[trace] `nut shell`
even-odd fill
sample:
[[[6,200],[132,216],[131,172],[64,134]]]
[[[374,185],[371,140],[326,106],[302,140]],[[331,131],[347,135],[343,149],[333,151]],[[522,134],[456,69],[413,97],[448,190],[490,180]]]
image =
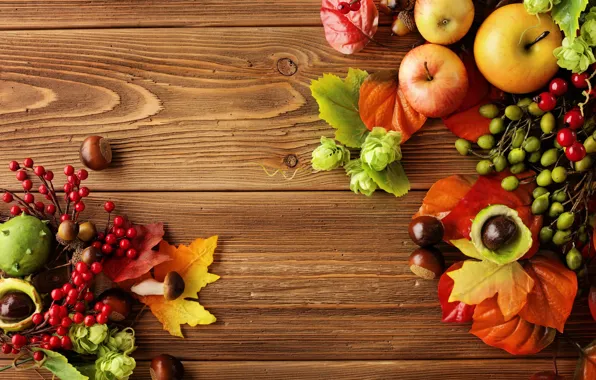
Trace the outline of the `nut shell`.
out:
[[[112,288],[105,291],[98,297],[98,301],[99,301],[111,306],[112,311],[108,317],[111,321],[119,322],[124,320],[131,314],[133,300],[130,294],[119,288]]]
[[[441,252],[435,248],[419,248],[412,252],[409,258],[409,262],[410,270],[419,277],[426,279],[436,279],[440,277],[445,268],[444,258]]]
[[[110,164],[112,160],[112,152],[109,140],[100,136],[90,136],[85,139],[81,145],[79,154],[81,162],[88,168],[92,170],[98,171],[106,169]]]

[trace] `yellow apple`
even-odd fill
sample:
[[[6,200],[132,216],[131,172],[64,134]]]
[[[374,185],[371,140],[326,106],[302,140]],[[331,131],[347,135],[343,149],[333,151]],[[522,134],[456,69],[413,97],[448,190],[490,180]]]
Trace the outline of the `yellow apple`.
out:
[[[548,14],[539,14],[540,23],[535,15],[528,14],[522,4],[512,4],[497,9],[483,23],[477,33],[474,46],[474,55],[478,68],[489,82],[503,91],[517,94],[521,94],[533,92],[545,86],[548,82],[558,71],[557,59],[553,56],[553,50],[561,45],[562,37],[560,29]]]
[[[463,37],[468,31],[473,23],[474,15],[474,6],[472,0],[417,0],[415,4],[414,13],[416,25],[421,35],[428,41],[436,44],[447,45],[455,43]]]

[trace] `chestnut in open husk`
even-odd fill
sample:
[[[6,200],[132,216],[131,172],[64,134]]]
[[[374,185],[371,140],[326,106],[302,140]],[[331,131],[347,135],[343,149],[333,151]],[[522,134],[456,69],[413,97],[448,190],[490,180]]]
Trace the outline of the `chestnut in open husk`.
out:
[[[426,248],[419,248],[412,252],[409,258],[409,266],[411,271],[418,276],[425,279],[435,279],[441,276],[445,268],[445,262],[442,253],[437,249],[433,247],[428,247]]]
[[[182,380],[184,375],[184,367],[182,363],[176,358],[170,355],[162,354],[152,359],[150,370],[151,380]]]
[[[486,221],[482,228],[482,241],[485,247],[491,250],[495,251],[503,247],[513,240],[517,236],[518,230],[516,223],[509,217],[502,215],[493,217]]]
[[[431,216],[419,216],[411,221],[408,228],[409,235],[413,242],[422,247],[431,246],[440,242],[443,238],[444,232],[444,228],[440,220]]]
[[[7,322],[19,322],[29,317],[35,310],[36,306],[30,296],[23,292],[19,291],[11,291],[4,294],[0,299],[0,320]]]

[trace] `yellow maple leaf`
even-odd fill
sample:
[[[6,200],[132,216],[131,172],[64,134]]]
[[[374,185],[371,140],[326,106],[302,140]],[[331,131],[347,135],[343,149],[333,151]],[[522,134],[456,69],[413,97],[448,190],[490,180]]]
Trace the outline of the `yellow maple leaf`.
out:
[[[506,321],[517,315],[527,302],[527,298],[534,285],[534,280],[529,276],[518,262],[500,265],[487,261],[477,261],[467,260],[460,269],[446,273],[454,280],[454,286],[448,302],[460,301],[470,305],[476,305],[498,293],[497,302]]]
[[[217,319],[197,301],[185,299],[190,298],[196,299],[198,292],[208,284],[215,282],[221,277],[208,272],[208,267],[213,261],[213,257],[217,244],[217,235],[206,239],[197,239],[188,246],[181,245],[177,247],[162,241],[159,246],[159,251],[169,255],[172,259],[155,267],[155,279],[162,282],[168,272],[175,271],[181,275],[185,282],[184,294],[175,300],[169,302],[162,296],[148,296],[139,298],[142,302],[149,306],[152,312],[170,334],[179,337],[184,337],[181,330],[181,324],[187,324],[191,326],[211,324]]]

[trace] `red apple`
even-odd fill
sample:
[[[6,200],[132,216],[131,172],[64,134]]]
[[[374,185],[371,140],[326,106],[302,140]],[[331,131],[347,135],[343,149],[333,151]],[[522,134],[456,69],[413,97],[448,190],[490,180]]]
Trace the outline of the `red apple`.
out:
[[[402,61],[399,71],[399,83],[409,104],[418,112],[428,117],[438,118],[446,116],[457,110],[462,103],[468,89],[468,78],[464,64],[456,54],[444,46],[433,44],[425,44],[410,51]]]

